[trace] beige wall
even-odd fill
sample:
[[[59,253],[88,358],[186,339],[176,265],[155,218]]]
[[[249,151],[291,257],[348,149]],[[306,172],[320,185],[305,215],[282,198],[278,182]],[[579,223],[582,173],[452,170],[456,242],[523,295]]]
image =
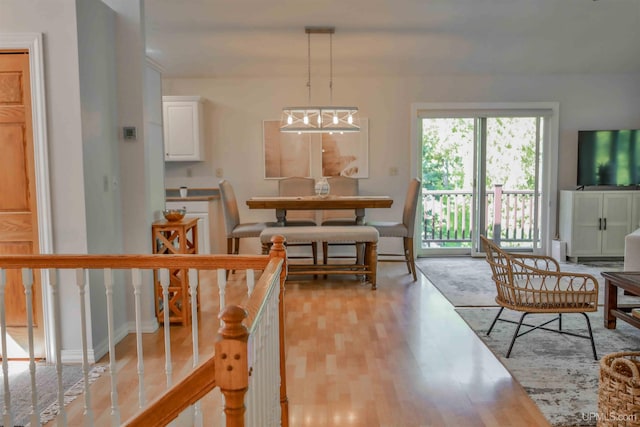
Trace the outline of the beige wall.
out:
[[[364,194],[391,194],[395,201],[392,211],[372,210],[366,213],[369,218],[400,217],[406,184],[410,178],[410,104],[417,102],[560,102],[559,166],[558,189],[571,188],[575,185],[577,130],[592,128],[640,128],[640,75],[496,75],[380,77],[334,78],[334,104],[357,104],[363,117],[369,118],[369,178],[361,180],[360,189]],[[262,120],[278,120],[282,106],[306,103],[305,80],[261,79],[174,79],[164,78],[163,84],[164,95],[199,95],[206,98],[205,115],[206,162],[166,163],[166,182],[168,186],[215,186],[220,178],[215,177],[216,169],[222,169],[225,178],[232,182],[240,201],[257,194],[276,194],[277,182],[263,179]],[[314,135],[312,141],[312,176],[319,177],[321,173],[319,135]],[[272,212],[250,211],[240,202],[241,220],[271,220]],[[389,169],[396,167],[400,170],[398,176],[389,176]],[[327,102],[320,93],[311,103]]]

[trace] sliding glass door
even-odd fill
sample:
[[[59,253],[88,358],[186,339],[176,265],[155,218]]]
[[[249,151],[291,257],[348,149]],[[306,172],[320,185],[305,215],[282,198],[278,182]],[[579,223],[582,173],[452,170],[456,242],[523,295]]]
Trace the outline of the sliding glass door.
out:
[[[552,114],[545,110],[481,110],[443,111],[437,110],[419,110],[417,121],[419,146],[419,175],[423,181],[422,199],[419,207],[420,241],[419,254],[475,254],[480,252],[478,235],[487,235],[502,246],[510,250],[535,251],[541,248],[542,229],[541,222],[543,215],[541,209],[545,138],[548,133],[548,117]]]

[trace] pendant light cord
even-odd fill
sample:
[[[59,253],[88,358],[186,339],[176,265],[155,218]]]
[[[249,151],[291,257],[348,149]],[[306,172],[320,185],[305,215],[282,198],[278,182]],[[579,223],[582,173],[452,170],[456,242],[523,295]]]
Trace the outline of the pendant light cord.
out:
[[[333,34],[331,33],[329,34],[330,38],[330,78],[329,82],[330,96],[330,105],[333,105],[333,97],[332,93],[333,85],[333,65],[332,44],[332,38]]]
[[[308,42],[308,79],[307,83],[308,91],[308,105],[311,105],[311,53],[310,38],[311,34],[307,32]]]

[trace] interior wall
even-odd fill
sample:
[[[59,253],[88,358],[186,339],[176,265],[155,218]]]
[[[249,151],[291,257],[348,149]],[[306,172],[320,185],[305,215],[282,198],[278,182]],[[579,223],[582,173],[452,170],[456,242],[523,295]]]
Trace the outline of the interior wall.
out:
[[[45,92],[48,154],[49,160],[51,217],[52,225],[52,249],[54,253],[87,253],[87,228],[85,212],[84,170],[83,166],[80,98],[78,56],[78,44],[75,0],[50,2],[41,1],[3,0],[0,16],[0,27],[3,33],[41,33],[43,37],[44,82]],[[63,305],[62,334],[61,338],[63,351],[81,348],[77,288],[72,281],[61,278],[60,299]]]
[[[103,243],[88,235],[95,232],[96,219],[86,217],[99,212],[95,188],[103,195],[104,174],[116,173],[115,165],[120,164],[120,175],[110,183],[107,199],[108,209],[114,207],[112,198],[120,191],[122,197],[119,218],[109,217],[107,223],[101,225],[100,232],[91,235],[111,240],[110,246],[120,239],[127,244],[126,251],[138,253],[150,253],[150,224],[163,207],[162,185],[154,187],[158,193],[155,198],[145,194],[147,174],[144,167],[147,153],[143,144],[124,142],[118,133],[122,124],[138,126],[139,138],[144,138],[143,97],[145,57],[142,19],[143,11],[141,1],[119,0],[104,1],[119,13],[116,25],[116,60],[118,75],[117,91],[110,89],[118,101],[117,124],[109,130],[116,138],[115,142],[120,157],[116,160],[94,159],[90,161],[92,167],[99,164],[103,166],[95,176],[89,171],[86,182],[83,158],[83,138],[93,141],[86,148],[101,153],[104,148],[97,143],[98,138],[112,138],[106,132],[100,136],[91,134],[108,118],[93,115],[81,110],[79,50],[89,46],[83,43],[107,43],[107,40],[84,40],[95,38],[90,29],[85,30],[81,42],[78,36],[79,27],[75,0],[48,1],[3,0],[0,26],[2,33],[42,33],[43,37],[47,137],[49,160],[53,253],[89,253],[89,240],[93,250],[103,249]],[[63,356],[76,357],[80,354],[79,308],[74,280],[64,278],[59,282],[73,286],[62,286],[60,292],[63,313],[62,338]],[[157,327],[153,306],[151,279],[147,273],[144,291],[143,328],[153,330]],[[97,1],[85,11],[89,14],[80,19],[98,19],[90,15],[100,8]],[[108,60],[92,52],[85,60],[98,62]],[[162,172],[156,175],[154,180],[162,182]],[[108,113],[101,104],[99,115]],[[83,16],[84,1],[77,12]],[[102,52],[113,61],[112,52]],[[94,68],[91,73],[104,72]],[[101,38],[99,30],[95,37]],[[94,342],[101,341],[98,335]],[[89,187],[85,192],[85,181]],[[163,170],[162,166],[153,171]],[[117,318],[128,319],[124,315]]]
[[[55,2],[40,1],[26,2],[19,0],[4,0],[2,4],[3,11],[0,15],[0,27],[4,33],[20,32],[42,33],[44,40],[44,64],[49,153],[49,162],[51,178],[51,203],[54,239],[54,251],[61,253],[82,253],[86,251],[86,232],[81,129],[77,124],[81,121],[80,104],[75,1]]]
[[[361,180],[360,189],[363,194],[388,194],[394,197],[393,209],[374,209],[367,211],[367,217],[373,219],[400,218],[407,184],[410,178],[410,105],[416,102],[560,102],[559,166],[558,189],[575,188],[577,133],[578,129],[609,128],[640,128],[640,75],[473,75],[334,78],[334,104],[358,105],[362,117],[369,118],[369,178]],[[233,184],[239,201],[241,221],[273,220],[273,212],[248,209],[242,201],[253,195],[272,195],[277,193],[277,181],[264,179],[262,140],[262,120],[279,120],[281,108],[287,105],[307,105],[305,79],[166,79],[162,80],[164,95],[200,95],[206,99],[204,115],[205,120],[206,160],[202,162],[166,163],[166,186],[216,186],[220,178],[215,176],[217,170]],[[312,174],[316,179],[321,175],[319,135],[312,135]],[[312,103],[328,102],[321,93]],[[398,168],[398,175],[391,175],[392,168]],[[246,250],[258,250],[255,244]]]
[[[77,4],[81,103],[82,112],[83,153],[88,246],[88,253],[97,254],[122,253],[122,225],[120,195],[118,183],[120,173],[119,168],[117,122],[117,85],[115,49],[116,26],[116,14],[100,0],[79,0]],[[94,347],[107,348],[108,336],[106,309],[106,296],[102,271],[94,270],[90,272],[90,300],[93,308],[90,313],[92,335]],[[114,326],[116,331],[126,325],[126,293],[131,291],[125,285],[122,272],[115,272],[116,282],[113,291]]]
[[[116,26],[116,49],[118,116],[117,122],[120,170],[119,190],[121,195],[123,242],[123,252],[131,254],[151,253],[151,226],[154,220],[161,218],[164,205],[163,175],[164,169],[161,161],[164,151],[157,132],[148,134],[149,129],[152,133],[155,129],[147,125],[154,120],[152,111],[146,110],[146,104],[152,92],[149,88],[148,78],[157,78],[148,72],[145,50],[144,0],[102,0],[117,13]],[[153,331],[158,328],[153,300],[153,281],[151,271],[144,270],[142,279],[141,314],[143,331]],[[127,315],[130,331],[135,331],[135,313],[134,300],[129,293],[127,300]],[[124,139],[122,130],[124,126],[136,128],[136,139]],[[156,102],[161,102],[158,96]],[[152,163],[160,161],[159,165]]]

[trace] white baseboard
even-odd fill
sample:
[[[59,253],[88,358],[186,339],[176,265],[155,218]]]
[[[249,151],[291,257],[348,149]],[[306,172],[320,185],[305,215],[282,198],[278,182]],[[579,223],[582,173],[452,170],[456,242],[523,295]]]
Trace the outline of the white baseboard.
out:
[[[107,354],[109,350],[108,338],[107,338],[94,347],[87,350],[87,357],[90,364],[96,363],[96,360],[100,360],[103,356]],[[83,354],[82,349],[73,349],[69,350],[62,350],[61,355],[62,363],[82,363],[83,359]],[[126,337],[128,334],[136,332],[135,322],[129,322],[122,325],[115,333],[115,342],[116,344]],[[142,323],[142,333],[153,333],[159,328],[159,324],[155,318],[153,319]]]

